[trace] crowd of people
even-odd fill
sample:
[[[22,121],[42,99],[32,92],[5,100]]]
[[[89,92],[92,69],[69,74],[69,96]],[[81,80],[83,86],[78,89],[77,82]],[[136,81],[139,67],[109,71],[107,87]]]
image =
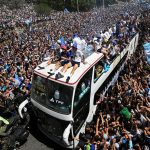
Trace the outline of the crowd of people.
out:
[[[1,21],[0,26],[0,107],[8,108],[9,102],[17,97],[29,97],[31,91],[33,71],[45,58],[50,56],[53,52],[67,50],[71,48],[79,49],[78,45],[75,44],[75,37],[83,41],[87,47],[91,46],[93,51],[99,51],[103,53],[106,59],[107,64],[109,64],[112,58],[117,54],[128,44],[129,40],[139,29],[138,27],[139,23],[140,7],[136,4],[126,4],[123,6],[116,5],[104,9],[96,8],[88,12],[73,12],[69,13],[59,12],[51,12],[49,16],[38,16],[33,9],[32,5],[24,5],[22,9],[14,10],[9,10],[6,5],[0,8],[0,17]],[[87,148],[92,143],[100,147],[111,148],[125,147],[129,141],[130,145],[130,150],[134,146],[140,147],[141,143],[148,141],[149,137],[149,117],[149,92],[149,72],[148,68],[141,68],[147,66],[145,61],[141,54],[141,51],[137,51],[136,56],[133,56],[132,61],[127,64],[124,74],[120,78],[116,86],[111,89],[111,94],[108,92],[107,103],[103,103],[107,100],[105,100],[101,103],[102,109],[106,108],[107,112],[103,110],[99,115],[95,125],[90,124],[85,133],[91,136],[86,142]],[[69,66],[71,64],[62,64],[65,65],[65,71]],[[146,40],[149,40],[149,36],[146,32]],[[124,139],[125,143],[120,143],[121,139]],[[141,141],[141,136],[144,136],[143,141]],[[136,116],[140,116],[141,120]],[[69,55],[70,58],[73,55]],[[136,131],[133,133],[130,131]],[[48,62],[50,65],[51,61]]]
[[[49,56],[52,53],[53,49],[64,49],[64,45],[62,45],[62,41],[69,50],[73,41],[74,36],[77,35],[87,43],[87,45],[93,45],[94,50],[98,50],[98,48],[104,40],[107,44],[103,43],[103,48],[101,51],[109,58],[107,55],[110,53],[108,49],[112,49],[112,46],[115,46],[115,50],[110,50],[112,55],[115,51],[119,51],[118,42],[122,40],[127,43],[129,30],[135,30],[137,23],[138,19],[136,18],[139,13],[138,5],[131,5],[133,6],[127,5],[123,8],[121,6],[106,8],[104,12],[100,9],[97,9],[90,12],[84,12],[78,13],[74,12],[70,13],[57,12],[53,12],[48,16],[37,16],[31,6],[25,5],[24,8],[17,10],[10,10],[5,6],[1,8],[1,29],[0,34],[1,38],[0,65],[1,63],[0,70],[1,74],[0,81],[0,87],[1,91],[0,95],[1,99],[1,104],[5,101],[2,99],[13,99],[18,95],[24,95],[29,96],[30,94],[32,74],[37,65],[43,61],[45,57]],[[116,39],[116,40],[111,39],[111,45],[108,41],[111,35],[117,31],[117,35],[120,40]],[[114,27],[108,26],[108,22],[115,23],[116,20],[118,20],[117,25],[114,24]],[[129,27],[126,26],[128,23]]]
[[[135,53],[126,63],[124,69],[121,73],[118,80],[115,85],[111,86],[107,92],[106,95],[101,97],[98,107],[97,112],[94,117],[93,121],[86,126],[85,134],[81,134],[78,140],[80,141],[79,144],[78,149],[83,150],[83,149],[88,150],[108,150],[106,149],[115,150],[150,150],[150,67],[146,59],[144,52],[143,44],[146,42],[150,42],[150,29],[148,16],[144,14],[145,18],[141,21],[140,26],[140,35],[139,44]]]

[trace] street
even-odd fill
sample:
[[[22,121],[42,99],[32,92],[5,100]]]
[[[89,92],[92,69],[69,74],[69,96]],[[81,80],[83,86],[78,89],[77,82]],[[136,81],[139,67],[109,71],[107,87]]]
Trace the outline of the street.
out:
[[[61,147],[57,144],[53,142],[40,132],[36,125],[35,126],[31,125],[33,126],[30,126],[30,134],[27,140],[19,149],[20,150],[65,150],[65,149]]]
[[[46,145],[37,139],[31,134],[30,134],[26,143],[19,148],[21,150],[53,150],[55,149],[50,146]]]

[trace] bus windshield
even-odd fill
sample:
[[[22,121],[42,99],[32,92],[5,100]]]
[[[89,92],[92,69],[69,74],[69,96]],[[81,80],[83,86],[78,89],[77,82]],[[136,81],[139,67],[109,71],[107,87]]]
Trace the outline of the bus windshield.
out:
[[[42,77],[35,74],[32,80],[32,87],[31,98],[33,99],[42,105],[50,109],[63,114],[69,114],[71,111],[71,107],[73,91],[73,87],[61,84],[50,80]]]

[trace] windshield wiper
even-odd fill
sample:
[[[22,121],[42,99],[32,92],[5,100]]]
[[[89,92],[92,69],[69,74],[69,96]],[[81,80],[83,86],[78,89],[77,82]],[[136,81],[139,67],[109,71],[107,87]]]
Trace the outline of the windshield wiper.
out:
[[[37,66],[40,68],[37,70],[45,69],[45,67]]]

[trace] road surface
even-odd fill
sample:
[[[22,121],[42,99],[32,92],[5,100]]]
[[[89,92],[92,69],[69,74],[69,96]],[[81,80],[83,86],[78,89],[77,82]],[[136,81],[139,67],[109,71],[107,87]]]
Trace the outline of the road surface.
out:
[[[41,142],[43,141],[40,141],[37,139],[31,134],[30,134],[26,143],[22,145],[19,149],[20,150],[54,150],[53,146],[47,145],[44,143]]]
[[[27,140],[19,149],[20,150],[67,150],[61,147],[57,144],[53,142],[40,132],[38,128],[36,127],[38,126],[33,126],[35,127],[30,127],[30,134]]]

